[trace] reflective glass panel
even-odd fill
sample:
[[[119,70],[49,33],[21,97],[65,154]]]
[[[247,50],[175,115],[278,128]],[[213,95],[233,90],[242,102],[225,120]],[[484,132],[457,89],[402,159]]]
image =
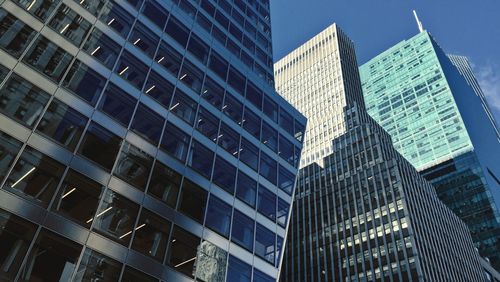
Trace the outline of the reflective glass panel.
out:
[[[14,138],[0,131],[0,183],[2,182],[12,164],[14,160],[21,148],[21,143]]]
[[[17,3],[23,8],[43,22],[50,16],[55,8],[59,2],[59,0],[39,0],[41,1],[33,0],[15,0],[16,4]]]
[[[240,160],[256,171],[258,170],[259,158],[259,149],[247,140],[243,138],[241,139]]]
[[[35,32],[32,28],[25,24],[17,18],[3,9],[0,9],[0,47],[16,58],[19,58],[22,53],[26,48],[33,38],[35,34]]]
[[[257,210],[262,214],[270,219],[274,222],[276,218],[276,206],[277,196],[266,188],[260,185],[259,186],[257,201]]]
[[[147,182],[152,166],[153,158],[145,152],[127,142],[125,142],[123,146],[115,168],[114,174],[120,178],[133,185],[144,192]]]
[[[197,141],[193,140],[187,164],[194,169],[207,178],[210,178],[212,172],[214,153],[210,150]]]
[[[199,131],[208,138],[213,141],[217,139],[218,133],[219,121],[217,117],[216,117],[207,110],[204,108],[200,106],[198,113],[198,116],[197,121],[195,126],[198,131]]]
[[[212,195],[209,201],[207,210],[207,214],[205,222],[205,225],[211,229],[224,236],[224,237],[228,237],[229,235],[231,220],[232,207]]]
[[[100,17],[101,20],[110,27],[123,37],[126,38],[130,30],[131,26],[135,19],[127,12],[117,4],[113,1],[109,1],[105,7],[104,7]]]
[[[76,60],[71,67],[69,71],[64,80],[63,85],[81,98],[89,103],[94,106],[96,103],[103,89],[106,82],[105,78],[78,60]]]
[[[144,282],[158,282],[158,279],[155,278],[141,271],[135,269],[129,266],[126,266],[122,277],[121,282],[135,282],[139,281]]]
[[[84,19],[84,18],[64,4],[62,4],[59,8],[54,16],[49,23],[49,26],[64,37],[77,46],[81,44],[91,27],[91,23]]]
[[[144,25],[137,21],[128,40],[135,46],[141,50],[147,55],[152,58],[153,58],[157,48],[159,41],[159,37]]]
[[[192,234],[177,226],[174,226],[173,233],[170,244],[169,254],[167,260],[168,264],[176,270],[192,278],[195,271],[195,267],[197,260],[198,247],[200,244],[200,238]]]
[[[238,171],[238,180],[237,184],[236,193],[237,198],[241,200],[249,205],[253,207],[255,207],[256,198],[257,190],[257,182],[253,179],[240,171]]]
[[[96,28],[94,28],[83,46],[83,50],[89,55],[94,57],[108,68],[111,69],[114,65],[121,47],[114,41],[112,39]]]
[[[75,282],[89,282],[93,281],[108,282],[114,282],[119,280],[120,275],[122,266],[119,262],[114,260],[91,249],[87,248],[83,255],[74,279]]]
[[[121,138],[120,138],[96,123],[92,122],[89,126],[79,148],[78,152],[82,155],[100,165],[109,171],[112,168],[120,148]]]
[[[204,241],[200,244],[198,254],[198,258],[196,262],[196,281],[215,282],[224,282],[225,278],[227,263],[227,252],[213,244],[207,241]]]
[[[174,85],[154,71],[151,71],[147,80],[144,90],[145,93],[153,98],[163,105],[168,108],[170,104],[174,91]]]
[[[252,272],[252,267],[244,262],[231,255],[230,255],[229,259],[227,275],[227,281],[244,282],[251,282]]]
[[[207,196],[207,192],[202,188],[197,185],[186,179],[185,178],[182,188],[180,199],[179,211],[187,215],[202,224],[204,217],[206,208]]]
[[[129,82],[135,87],[141,91],[146,78],[148,71],[148,67],[134,56],[127,51],[124,51],[120,57],[120,59],[117,65],[115,70],[118,75]]]
[[[133,120],[131,125],[131,129],[135,131],[140,135],[144,137],[151,142],[156,145],[159,143],[165,119],[142,104],[139,104]]]
[[[255,254],[259,256],[270,263],[274,265],[275,263],[274,259],[275,257],[275,235],[274,233],[258,223],[256,229],[255,248]]]
[[[182,92],[178,87],[173,98],[172,104],[169,110],[180,118],[187,122],[188,124],[193,125],[196,113],[197,102],[192,99],[186,94]]]
[[[148,193],[156,197],[168,205],[169,207],[174,208],[176,207],[177,198],[179,193],[181,180],[181,175],[168,167],[156,160],[152,176],[149,184]]]
[[[100,101],[98,108],[99,109],[104,112],[110,117],[122,124],[123,126],[128,127],[134,111],[137,100],[130,95],[129,95],[118,87],[111,83],[108,83],[107,87]]]
[[[217,156],[214,168],[213,178],[213,182],[231,194],[234,194],[234,189],[236,178],[236,168],[228,162],[221,157]]]
[[[153,258],[161,263],[163,260],[165,255],[168,242],[168,238],[170,233],[170,222],[143,208],[140,218],[135,229],[135,233],[132,245],[133,249]]]
[[[254,220],[235,209],[233,217],[233,224],[231,234],[232,234],[231,239],[234,242],[245,248],[251,252],[253,251],[254,237],[254,224],[255,226]]]
[[[50,78],[55,82],[59,82],[64,74],[72,59],[72,56],[63,49],[52,42],[43,36],[39,36],[37,40],[32,44],[29,50],[24,57],[23,61]]]
[[[167,122],[160,146],[168,153],[174,157],[184,162],[186,160],[188,149],[189,144],[190,136],[169,122]]]

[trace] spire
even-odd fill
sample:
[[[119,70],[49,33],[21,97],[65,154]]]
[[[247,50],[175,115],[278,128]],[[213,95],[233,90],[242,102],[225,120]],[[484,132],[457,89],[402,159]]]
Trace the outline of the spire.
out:
[[[415,10],[413,10],[413,13],[418,26],[419,32],[423,32],[424,30],[422,23],[419,19],[417,14]]]

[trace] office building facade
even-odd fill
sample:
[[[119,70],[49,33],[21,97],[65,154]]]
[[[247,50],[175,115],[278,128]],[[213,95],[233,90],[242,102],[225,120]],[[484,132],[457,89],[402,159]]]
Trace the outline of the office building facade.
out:
[[[485,275],[465,224],[439,200],[433,188],[393,147],[391,138],[367,113],[364,105],[353,43],[336,25],[332,25],[275,64],[275,75],[278,92],[308,118],[301,167],[299,172],[290,228],[287,239],[280,281],[485,281]]]
[[[500,200],[500,164],[497,159],[500,154],[500,137],[496,123],[470,67],[468,63],[463,57],[447,56],[428,32],[424,31],[409,39],[401,42],[362,65],[360,69],[363,91],[368,112],[391,136],[398,151],[428,180],[432,182],[441,200],[468,225],[474,241],[481,255],[488,258],[496,269],[500,269],[500,231],[498,207]]]
[[[278,278],[306,119],[273,90],[272,52],[268,1],[116,0],[4,0],[0,4],[0,281],[194,281],[274,281]]]

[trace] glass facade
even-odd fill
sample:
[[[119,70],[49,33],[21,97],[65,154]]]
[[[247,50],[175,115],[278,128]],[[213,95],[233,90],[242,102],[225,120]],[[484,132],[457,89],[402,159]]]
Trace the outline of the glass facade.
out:
[[[500,269],[500,219],[498,208],[500,202],[499,183],[500,167],[497,157],[500,153],[500,135],[494,119],[466,58],[455,56],[447,56],[430,35],[425,31],[407,40],[403,41],[377,56],[360,67],[361,79],[368,112],[391,136],[397,150],[419,170],[424,177],[434,185],[440,199],[462,219],[468,226],[476,246],[482,256],[487,257],[496,269]]]
[[[0,3],[0,265],[0,280],[13,281],[212,281],[271,281],[277,279],[282,258],[281,253],[287,227],[306,119],[273,90],[272,52],[268,1],[157,0],[16,1],[7,0]],[[280,122],[279,116],[287,117],[286,122]]]

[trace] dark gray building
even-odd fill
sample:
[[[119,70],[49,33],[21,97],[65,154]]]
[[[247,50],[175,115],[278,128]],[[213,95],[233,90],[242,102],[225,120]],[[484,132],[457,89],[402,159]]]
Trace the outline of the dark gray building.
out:
[[[179,0],[4,0],[0,4],[0,281],[204,281],[276,281],[279,272],[306,119],[274,91],[269,6],[268,0],[201,1]]]
[[[285,250],[285,260],[280,277],[282,281],[486,281],[487,277],[480,264],[480,258],[474,247],[466,225],[448,208],[439,199],[432,185],[407,161],[395,150],[390,135],[370,117],[365,109],[353,45],[350,39],[334,24],[276,63],[275,70],[278,91],[308,118],[303,159],[298,178],[289,233]],[[331,136],[329,142],[324,136]]]

